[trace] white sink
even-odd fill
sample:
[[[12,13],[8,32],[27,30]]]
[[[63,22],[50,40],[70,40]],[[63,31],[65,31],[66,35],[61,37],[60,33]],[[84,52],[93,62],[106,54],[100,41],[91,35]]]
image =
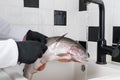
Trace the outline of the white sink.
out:
[[[86,66],[83,65],[85,64],[71,62],[67,63],[63,63],[55,61],[56,62],[48,62],[46,66],[45,70],[42,71],[37,73],[34,75],[32,80],[87,80],[87,71]],[[83,66],[85,67],[85,71],[80,70],[82,69],[82,65]]]
[[[22,76],[18,73],[14,72],[10,73],[12,72],[6,72],[6,70],[1,69],[0,72],[0,80],[28,80]]]
[[[0,70],[0,80],[11,80],[10,76],[6,73],[4,71]]]
[[[109,63],[106,65],[99,65],[94,62],[96,61],[93,61],[89,60],[89,61],[85,66],[86,70],[84,71],[81,70],[81,66],[84,64],[76,63],[71,63],[73,62],[67,63],[53,62],[49,62],[46,66],[45,70],[42,71],[37,73],[34,75],[32,80],[120,80],[120,64],[117,64]],[[0,80],[28,80],[26,79],[22,76],[22,73],[23,65],[21,66],[18,65],[18,66],[10,68],[5,69],[3,73],[3,71],[0,72]],[[46,76],[47,74],[47,78]]]
[[[65,63],[54,61],[56,62],[48,62],[45,69],[42,71],[38,72],[34,74],[32,80],[87,80],[87,70],[86,65],[85,65],[81,63],[75,63],[73,62]],[[16,65],[18,66],[8,68],[7,67],[4,71],[10,75],[8,76],[12,76],[13,77],[12,79],[10,78],[12,80],[27,80],[22,76],[23,66],[25,65]],[[1,80],[2,80],[4,79],[0,79]]]
[[[88,80],[120,80],[120,75],[119,77],[120,73],[120,67],[119,69],[120,64],[119,66],[111,63],[109,63],[105,65],[99,65],[94,62],[96,61],[90,61],[87,63],[88,67],[87,65],[88,70],[87,74]]]
[[[3,69],[0,69],[0,80],[28,80],[26,78],[22,76],[21,71],[22,73],[22,69],[23,68],[17,66],[15,67],[11,67]],[[18,68],[22,68],[20,69]]]

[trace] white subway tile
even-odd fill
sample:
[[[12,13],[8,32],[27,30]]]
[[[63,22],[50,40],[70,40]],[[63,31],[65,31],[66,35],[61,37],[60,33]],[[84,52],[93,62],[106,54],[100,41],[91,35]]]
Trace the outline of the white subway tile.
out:
[[[20,28],[26,28],[34,31],[38,31],[38,25],[32,24],[10,24],[15,27],[20,27],[18,28],[22,27]]]
[[[67,2],[67,9],[71,11],[79,11],[79,0],[66,0]]]
[[[87,36],[86,32],[87,28],[87,24],[88,20],[87,17],[87,13],[85,12],[79,12],[69,11],[68,14],[68,24],[69,32],[69,36],[73,38],[74,39],[79,40],[83,40],[84,41],[85,40],[86,42],[87,37],[85,36]]]
[[[39,0],[39,8],[42,9],[54,9],[54,0]]]
[[[66,33],[67,33],[68,36],[69,32],[68,34],[69,31],[68,26],[54,26],[53,30],[54,28],[54,36],[60,36]]]
[[[99,10],[98,5],[93,3],[89,3],[87,6],[87,10],[92,11]]]
[[[88,22],[89,26],[98,26],[99,24],[99,12],[95,11],[88,11]]]
[[[77,40],[86,41],[86,35],[87,37],[86,30],[86,26],[82,25],[76,26],[72,25],[68,27],[69,29],[68,36],[69,36],[73,39]]]
[[[115,10],[114,8],[114,11],[113,15],[114,13],[113,17],[114,15],[113,21],[113,25],[116,26],[120,26],[120,12],[118,8],[116,8]]]
[[[54,9],[57,10],[67,10],[67,0],[61,0],[57,1],[59,0],[54,0]]]
[[[38,24],[38,11],[34,9],[24,9],[26,8],[22,9],[24,8],[18,8],[8,7],[5,9],[1,9],[1,11],[0,16],[7,20],[8,21],[13,24]]]
[[[68,25],[72,25],[76,26],[83,25],[87,25],[88,19],[88,17],[87,12],[80,12],[68,11],[68,17],[67,15],[68,18],[67,23],[68,21]]]
[[[119,8],[120,7],[119,2],[120,4],[120,0],[111,0],[115,2],[112,3],[114,4],[114,8]]]
[[[38,9],[30,8],[24,8],[21,14],[21,17],[18,17],[22,20],[21,23],[24,24],[38,24],[38,17],[39,13],[38,15]]]
[[[95,60],[96,60],[97,54],[97,43],[95,42],[88,42],[88,51],[90,55],[90,59]]]
[[[38,18],[39,24],[46,25],[53,25],[54,19],[54,11],[52,10],[41,10],[40,8]]]
[[[39,25],[38,30],[39,32],[49,37],[56,35],[54,33],[54,28],[53,30],[54,27],[50,25],[51,26],[45,25]]]
[[[109,7],[107,8],[111,8],[115,6],[115,4],[114,6],[115,0],[103,0],[105,7],[105,8]]]
[[[6,20],[11,23],[20,23],[20,22],[19,18],[20,20],[22,10],[17,8],[9,7],[5,7],[7,8],[1,8],[1,11],[0,16]]]
[[[1,0],[0,2],[0,6],[9,7],[19,7],[17,8],[22,7],[23,7],[23,0]]]

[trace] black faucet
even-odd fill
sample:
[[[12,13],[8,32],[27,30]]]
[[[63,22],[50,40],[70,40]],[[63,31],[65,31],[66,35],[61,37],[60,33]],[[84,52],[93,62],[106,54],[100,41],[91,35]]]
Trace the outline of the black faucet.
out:
[[[119,51],[118,46],[120,45],[115,46],[117,47],[112,46],[108,46],[106,43],[105,36],[105,9],[104,4],[102,0],[88,0],[84,2],[88,2],[98,4],[99,8],[99,30],[98,34],[97,47],[97,59],[96,63],[99,64],[107,64],[106,59],[106,54],[111,55],[113,57],[117,57],[119,55]]]

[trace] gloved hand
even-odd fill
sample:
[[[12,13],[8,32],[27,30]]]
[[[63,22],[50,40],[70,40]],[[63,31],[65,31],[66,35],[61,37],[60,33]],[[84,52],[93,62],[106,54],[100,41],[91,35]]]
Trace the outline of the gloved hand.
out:
[[[26,40],[29,40],[38,41],[45,44],[47,43],[46,38],[48,37],[40,33],[33,31],[29,30],[26,35]]]
[[[41,43],[37,41],[25,41],[23,42],[16,42],[18,47],[18,54],[19,52],[18,62],[23,63],[30,64],[35,62],[37,58],[43,57],[42,56],[47,49],[47,46],[43,43]]]

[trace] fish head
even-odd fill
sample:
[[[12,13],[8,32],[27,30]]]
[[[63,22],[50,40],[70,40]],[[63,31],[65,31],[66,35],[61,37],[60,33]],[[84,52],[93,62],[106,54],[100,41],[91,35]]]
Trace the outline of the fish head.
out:
[[[77,46],[73,46],[68,49],[67,53],[71,55],[72,61],[77,62],[87,62],[89,57],[89,53],[88,53],[85,51],[81,49],[76,47]]]

